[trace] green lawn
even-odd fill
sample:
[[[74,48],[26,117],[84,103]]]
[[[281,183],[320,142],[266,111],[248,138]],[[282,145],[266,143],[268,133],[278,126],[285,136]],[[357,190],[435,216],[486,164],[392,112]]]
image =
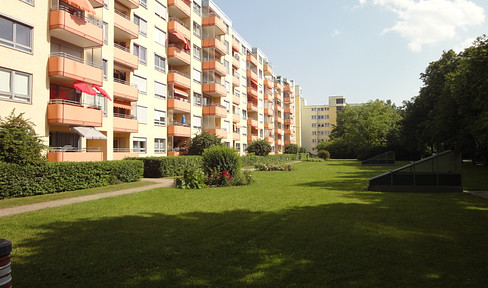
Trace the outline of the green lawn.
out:
[[[297,170],[290,172],[254,172],[255,181],[251,186],[194,190],[160,189],[0,218],[0,237],[13,241],[12,264],[13,287],[386,287],[486,287],[488,280],[488,200],[458,193],[379,193],[366,191],[367,178],[382,172],[385,168],[361,167],[357,161],[332,160],[325,162],[306,162],[294,164]]]

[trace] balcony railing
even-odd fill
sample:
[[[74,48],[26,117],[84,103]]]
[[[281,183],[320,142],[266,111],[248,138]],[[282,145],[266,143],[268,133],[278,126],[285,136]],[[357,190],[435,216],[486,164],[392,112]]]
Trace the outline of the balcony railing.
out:
[[[113,116],[119,118],[131,119],[135,120],[137,119],[135,115],[130,115],[118,113],[113,113]]]
[[[102,65],[101,64],[97,64],[91,61],[85,60],[73,55],[63,52],[52,52],[50,55],[50,57],[60,57],[75,61],[82,64],[86,64],[87,65],[98,69],[102,69]]]
[[[88,147],[84,148],[76,147],[70,145],[66,145],[62,147],[49,147],[49,151],[50,153],[55,152],[98,152],[102,151],[101,147]]]
[[[62,104],[67,105],[78,106],[84,108],[91,108],[95,109],[102,110],[102,108],[103,107],[92,104],[83,103],[76,101],[69,100],[63,99],[50,99],[48,103],[49,104]]]
[[[129,86],[137,88],[137,85],[136,84],[132,84],[129,82],[121,79],[115,78],[114,77],[114,82],[115,82]]]
[[[176,17],[169,17],[169,21],[174,21],[180,24],[187,29],[190,30],[190,28],[182,21],[178,18]]]
[[[90,14],[87,15],[91,15],[89,16],[84,16],[86,13],[80,10],[73,7],[66,6],[65,4],[57,2],[59,1],[57,0],[53,0],[55,1],[52,1],[50,10],[53,11],[61,10],[67,12],[72,15],[76,17],[94,25],[100,28],[104,27],[103,26],[102,23],[103,21]]]
[[[125,18],[125,19],[130,21],[130,16],[129,16],[122,12],[116,9],[113,11],[115,11],[115,15],[116,14],[124,18]]]

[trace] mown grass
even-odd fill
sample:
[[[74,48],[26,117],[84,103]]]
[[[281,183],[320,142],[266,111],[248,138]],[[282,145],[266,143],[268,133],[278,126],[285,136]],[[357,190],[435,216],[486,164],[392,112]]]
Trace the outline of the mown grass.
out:
[[[0,237],[13,241],[12,264],[13,287],[396,287],[485,287],[488,282],[488,253],[487,244],[488,201],[482,198],[456,193],[382,193],[366,191],[367,178],[382,172],[384,168],[362,167],[355,161],[334,161],[294,164],[297,170],[290,172],[254,172],[255,183],[250,186],[196,190],[159,189],[118,197],[0,218]]]

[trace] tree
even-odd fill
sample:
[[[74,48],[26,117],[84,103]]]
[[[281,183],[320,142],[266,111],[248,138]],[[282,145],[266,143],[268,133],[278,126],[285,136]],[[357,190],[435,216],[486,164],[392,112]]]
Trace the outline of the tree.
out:
[[[301,147],[296,144],[289,144],[284,147],[284,154],[292,154],[303,153],[307,153],[307,151],[305,147]]]
[[[221,145],[221,139],[217,137],[217,136],[206,131],[202,131],[202,133],[198,135],[195,136],[192,140],[189,147],[188,154],[191,155],[202,155],[205,149],[215,145]]]
[[[42,139],[36,134],[33,128],[34,124],[30,121],[23,118],[24,112],[15,117],[14,111],[12,111],[9,117],[3,118],[0,117],[0,161],[9,163],[13,163],[22,165],[31,164],[37,164],[45,161],[45,157],[42,153],[47,148],[43,143]]]
[[[271,151],[272,149],[269,143],[268,143],[264,140],[257,140],[252,142],[248,145],[248,146],[246,150],[249,153],[253,153],[256,155],[260,156],[264,156],[268,155]]]

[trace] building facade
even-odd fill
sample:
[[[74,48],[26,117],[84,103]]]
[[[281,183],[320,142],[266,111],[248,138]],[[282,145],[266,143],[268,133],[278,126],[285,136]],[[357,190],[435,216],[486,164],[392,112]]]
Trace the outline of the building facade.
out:
[[[131,157],[184,155],[192,138],[203,130],[218,135],[226,145],[244,153],[248,143],[260,139],[266,140],[273,148],[274,153],[282,153],[286,144],[297,142],[295,93],[297,85],[292,81],[275,75],[270,60],[259,48],[253,47],[233,29],[231,19],[211,0],[9,0],[0,11],[0,101],[2,105],[0,116],[4,117],[14,110],[16,114],[22,113],[35,124],[35,130],[50,148],[47,158],[51,161],[86,161],[115,160]]]
[[[333,126],[337,124],[337,112],[346,106],[346,100],[344,96],[330,96],[328,99],[328,105],[313,105],[307,106],[304,101],[301,111],[301,142],[303,147],[313,154],[317,154],[316,147],[320,142],[326,142],[330,140],[329,136],[333,128]]]

